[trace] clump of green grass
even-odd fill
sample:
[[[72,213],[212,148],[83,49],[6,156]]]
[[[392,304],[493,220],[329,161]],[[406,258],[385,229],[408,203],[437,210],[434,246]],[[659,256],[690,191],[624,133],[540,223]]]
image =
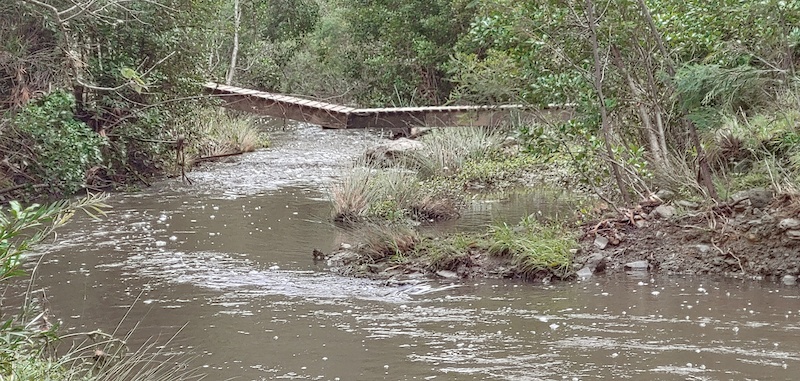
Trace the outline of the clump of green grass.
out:
[[[354,222],[376,220],[398,221],[405,219],[443,220],[457,216],[460,202],[455,196],[422,185],[415,172],[399,167],[379,169],[369,167],[355,166],[332,186],[331,194],[333,219],[338,222]]]
[[[391,259],[396,262],[401,262],[415,251],[417,245],[421,240],[419,233],[412,227],[402,223],[373,223],[366,227],[360,229],[354,234],[361,244],[359,246],[359,252],[369,257],[371,261],[376,262],[388,259]]]
[[[504,223],[490,227],[487,250],[491,255],[510,258],[513,265],[518,273],[529,279],[535,279],[544,274],[551,274],[564,279],[572,273],[573,255],[569,250],[578,246],[575,238],[558,226],[545,226],[529,216],[514,227]]]
[[[419,140],[424,144],[424,149],[409,152],[406,158],[406,164],[419,171],[421,177],[425,178],[439,176],[448,176],[458,173],[466,161],[472,159],[478,159],[498,150],[503,140],[504,136],[495,130],[491,130],[484,128],[442,128],[433,130]]]
[[[230,113],[224,110],[210,110],[199,111],[196,134],[198,140],[194,148],[196,152],[196,158],[218,156],[248,152],[267,146],[269,142],[258,128],[253,117]]]
[[[460,233],[448,236],[423,240],[420,244],[418,255],[424,255],[427,261],[429,270],[434,271],[446,270],[453,271],[457,270],[460,266],[470,266],[474,265],[473,253],[478,252],[483,245],[483,241],[480,237],[473,235]]]

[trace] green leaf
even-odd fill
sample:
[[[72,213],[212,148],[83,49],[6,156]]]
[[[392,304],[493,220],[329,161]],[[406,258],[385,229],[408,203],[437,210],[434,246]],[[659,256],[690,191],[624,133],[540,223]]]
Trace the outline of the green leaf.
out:
[[[127,67],[125,67],[120,69],[120,73],[123,77],[124,78],[129,80],[138,79],[139,77],[135,70],[132,69]]]

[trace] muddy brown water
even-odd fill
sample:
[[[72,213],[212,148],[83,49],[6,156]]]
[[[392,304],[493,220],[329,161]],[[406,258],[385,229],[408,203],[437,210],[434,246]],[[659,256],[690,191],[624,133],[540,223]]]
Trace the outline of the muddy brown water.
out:
[[[192,186],[166,181],[140,193],[113,195],[111,213],[100,222],[79,215],[59,236],[58,242],[45,246],[36,284],[44,290],[47,306],[71,331],[112,330],[120,323],[120,333],[136,327],[130,342],[136,346],[158,336],[162,341],[185,326],[168,348],[168,353],[193,354],[192,365],[202,368],[208,380],[308,379],[313,380],[619,380],[795,380],[800,369],[800,287],[764,281],[670,277],[630,274],[545,286],[513,281],[424,281],[409,287],[390,287],[374,281],[336,277],[312,259],[312,249],[328,251],[349,237],[329,223],[328,185],[355,155],[379,138],[373,133],[320,130],[310,126],[296,126],[287,131],[273,130],[274,146],[229,163],[219,163],[191,173]],[[498,219],[513,220],[530,213],[564,213],[564,206],[550,193],[529,193],[509,199],[484,199],[474,205],[461,222],[469,230]]]

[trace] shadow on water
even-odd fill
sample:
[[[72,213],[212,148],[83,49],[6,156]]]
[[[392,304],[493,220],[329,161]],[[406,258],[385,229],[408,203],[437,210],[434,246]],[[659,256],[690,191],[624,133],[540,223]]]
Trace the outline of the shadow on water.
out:
[[[633,274],[544,287],[512,281],[468,281],[452,283],[429,280],[407,287],[387,286],[374,281],[334,277],[310,256],[313,249],[329,250],[337,246],[342,233],[329,223],[330,209],[326,193],[327,184],[363,147],[379,138],[363,131],[322,131],[312,127],[300,126],[273,136],[274,148],[244,156],[240,162],[215,164],[190,174],[196,183],[189,187],[169,181],[138,194],[116,194],[112,199],[113,209],[102,222],[78,216],[53,245],[46,246],[37,284],[45,287],[51,311],[74,330],[113,329],[127,312],[130,326],[139,321],[136,338],[170,334],[186,323],[174,350],[200,354],[196,362],[214,380],[310,379],[369,380],[563,380],[621,379],[664,380],[793,379],[800,364],[800,288],[767,283],[691,278],[651,278],[646,274]],[[502,217],[512,222],[531,213],[562,213],[562,201],[532,202],[533,193],[523,200],[508,199],[480,204],[461,223],[475,228]]]

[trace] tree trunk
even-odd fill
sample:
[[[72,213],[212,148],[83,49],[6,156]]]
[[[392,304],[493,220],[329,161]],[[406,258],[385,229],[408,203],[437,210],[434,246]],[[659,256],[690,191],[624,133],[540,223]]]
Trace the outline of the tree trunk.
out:
[[[655,69],[653,66],[651,57],[648,54],[647,59],[647,71],[646,69],[648,87],[651,95],[654,108],[653,112],[656,120],[656,129],[660,147],[664,156],[665,165],[670,165],[666,140],[666,130],[664,124],[664,120],[663,116],[665,112],[661,105],[661,101],[659,98],[660,91],[655,79]]]
[[[646,98],[643,91],[638,84],[638,80],[634,78],[632,74],[628,71],[624,61],[619,50],[616,46],[612,46],[611,50],[616,65],[625,79],[637,105],[637,110],[643,126],[644,131],[648,141],[651,158],[657,166],[663,168],[665,165],[665,156],[661,149],[652,120],[653,119],[645,104]]]
[[[603,77],[602,63],[600,57],[599,46],[597,32],[596,18],[593,1],[587,0],[585,2],[587,19],[593,58],[594,71],[593,85],[597,94],[601,117],[601,125],[608,162],[624,202],[626,206],[630,204],[630,197],[625,186],[618,163],[615,159],[612,147],[612,128],[605,102],[603,87]]]
[[[714,186],[710,168],[695,125],[685,116],[683,116],[683,124],[689,134],[693,145],[697,153],[699,168],[698,177],[712,199],[719,202],[719,197]],[[665,60],[667,72],[670,76],[674,76],[676,72],[675,66],[665,47],[663,39],[658,31],[649,9],[643,0],[638,0],[639,7],[648,24],[652,36]]]
[[[230,64],[228,70],[225,81],[226,85],[231,85],[235,74],[237,64],[239,45],[239,41],[240,25],[241,17],[240,0],[234,0],[234,34],[232,51],[231,55]]]

